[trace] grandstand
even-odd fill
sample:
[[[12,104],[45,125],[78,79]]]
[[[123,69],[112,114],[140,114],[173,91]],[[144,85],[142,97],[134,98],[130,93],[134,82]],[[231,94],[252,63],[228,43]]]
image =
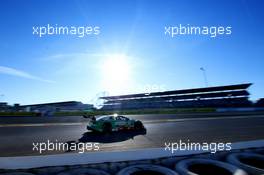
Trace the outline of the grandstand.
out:
[[[255,105],[257,107],[264,107],[264,98],[262,98],[258,100]]]
[[[63,102],[45,103],[40,104],[22,105],[18,107],[20,111],[37,112],[44,112],[49,111],[56,112],[65,111],[63,112],[72,111],[78,111],[89,110],[93,109],[93,105],[89,104],[83,104],[82,102],[74,101],[65,101]]]
[[[101,110],[120,110],[141,109],[164,108],[186,108],[209,107],[247,107],[253,105],[249,100],[249,92],[246,90],[253,84],[248,83],[246,84],[240,84],[224,86],[208,87],[204,88],[188,89],[178,90],[159,92],[135,94],[115,96],[100,97],[105,101]]]

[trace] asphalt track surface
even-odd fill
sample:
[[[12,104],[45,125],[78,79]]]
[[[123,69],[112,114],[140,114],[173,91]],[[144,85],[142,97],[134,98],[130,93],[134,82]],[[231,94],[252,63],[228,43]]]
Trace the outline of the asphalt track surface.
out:
[[[102,134],[86,131],[86,122],[66,123],[54,123],[32,124],[14,124],[0,125],[0,157],[15,156],[44,155],[51,154],[66,153],[70,151],[61,150],[45,151],[41,154],[35,149],[33,152],[33,143],[47,143],[48,141],[55,143],[98,143],[99,151],[108,151],[125,150],[147,148],[156,148],[165,147],[165,143],[177,143],[181,140],[185,142],[202,143],[222,142],[223,143],[264,139],[264,115],[236,116],[214,117],[206,118],[202,116],[176,119],[172,114],[168,116],[160,115],[143,115],[139,116],[130,116],[142,120],[146,130],[138,131],[114,132],[110,134]]]

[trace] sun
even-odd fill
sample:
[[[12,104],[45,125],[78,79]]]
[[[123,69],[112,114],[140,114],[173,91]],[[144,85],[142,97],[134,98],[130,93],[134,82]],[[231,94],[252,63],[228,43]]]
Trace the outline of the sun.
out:
[[[114,55],[109,55],[105,58],[104,59],[101,65],[102,80],[102,84],[103,88],[111,94],[119,94],[125,91],[127,87],[131,80],[131,64],[129,61],[129,57],[125,55],[121,54],[112,54]]]

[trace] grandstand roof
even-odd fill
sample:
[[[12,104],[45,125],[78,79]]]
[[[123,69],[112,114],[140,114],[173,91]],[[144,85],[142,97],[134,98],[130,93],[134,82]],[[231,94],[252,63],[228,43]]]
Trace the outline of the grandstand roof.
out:
[[[25,105],[21,105],[21,107],[34,106],[41,106],[56,105],[75,105],[81,102],[75,101],[62,101],[64,102],[59,102],[47,103],[35,104]]]
[[[190,89],[178,90],[159,92],[147,93],[134,94],[126,95],[114,96],[100,97],[101,99],[110,100],[120,100],[124,99],[145,98],[155,98],[165,96],[170,96],[177,95],[177,96],[181,94],[186,96],[187,95],[199,93],[207,93],[207,97],[209,93],[211,97],[213,94],[214,93],[219,93],[225,91],[233,91],[244,90],[248,88],[248,87],[252,85],[252,83],[246,83],[244,84],[239,84],[223,86],[219,86],[202,88]],[[239,91],[244,95],[248,95],[250,94],[243,92],[245,91]]]

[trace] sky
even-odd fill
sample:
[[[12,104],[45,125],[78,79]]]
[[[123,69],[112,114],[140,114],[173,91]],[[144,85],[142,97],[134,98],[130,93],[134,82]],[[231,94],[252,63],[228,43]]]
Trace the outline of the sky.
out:
[[[206,85],[201,67],[205,70],[209,86],[217,86],[242,83],[253,83],[249,90],[253,101],[264,96],[263,88],[264,84],[264,60],[263,56],[264,44],[263,34],[264,30],[264,2],[260,0],[218,0],[212,1],[206,0],[84,0],[2,0],[0,7],[0,101],[5,101],[11,104],[17,103],[26,104],[53,102],[74,100],[86,103],[95,103],[98,97],[104,95],[117,95],[135,93],[205,87]],[[213,38],[207,35],[180,35],[173,37],[165,34],[165,27],[181,25],[196,26],[232,26],[232,33],[228,35],[220,35]],[[84,26],[99,27],[99,34],[93,34],[82,37],[74,35],[46,35],[41,37],[33,33],[33,27],[48,26],[72,26],[77,27]]]

